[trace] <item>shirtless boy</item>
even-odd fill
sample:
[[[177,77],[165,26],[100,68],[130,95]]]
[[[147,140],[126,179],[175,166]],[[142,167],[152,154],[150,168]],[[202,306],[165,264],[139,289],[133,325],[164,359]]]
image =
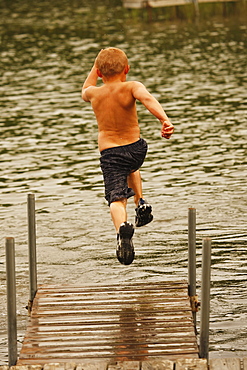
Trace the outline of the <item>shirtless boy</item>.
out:
[[[134,226],[127,221],[126,207],[128,198],[134,195],[134,201],[136,205],[136,212],[135,227],[142,226],[152,221],[152,207],[143,199],[141,175],[139,170],[145,158],[147,150],[147,144],[140,136],[136,105],[136,100],[140,101],[161,123],[161,136],[167,139],[172,135],[174,128],[159,102],[150,94],[142,83],[135,81],[125,81],[130,68],[126,54],[118,48],[108,48],[100,51],[91,70],[82,87],[82,99],[92,105],[98,124],[98,144],[101,155],[100,162],[105,184],[105,197],[108,202],[112,219],[117,233],[117,256],[120,263],[127,265],[131,264],[134,258],[134,248],[132,240],[134,232]],[[102,86],[96,87],[99,76],[104,81]]]

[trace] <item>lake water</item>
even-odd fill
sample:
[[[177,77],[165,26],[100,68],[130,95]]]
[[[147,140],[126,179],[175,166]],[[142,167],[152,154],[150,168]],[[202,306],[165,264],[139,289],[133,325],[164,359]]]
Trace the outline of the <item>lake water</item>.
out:
[[[247,266],[246,257],[247,235],[246,223],[247,205],[246,185],[247,167],[247,75],[246,14],[211,17],[196,24],[192,19],[164,21],[164,13],[159,13],[152,22],[123,10],[118,0],[108,3],[77,1],[22,1],[10,2],[1,2],[0,31],[1,35],[0,126],[0,224],[1,247],[0,258],[0,364],[7,364],[6,296],[5,259],[5,237],[15,237],[18,323],[18,344],[19,350],[25,333],[27,314],[25,307],[28,300],[28,266],[26,201],[28,193],[35,193],[36,201],[38,277],[38,284],[103,284],[187,279],[187,215],[189,206],[197,208],[197,238],[198,292],[200,298],[202,238],[212,237],[212,272],[210,331],[210,357],[247,356]],[[115,256],[115,234],[105,199],[97,145],[97,126],[90,106],[80,99],[81,86],[99,50],[108,46],[118,46],[127,52],[131,68],[128,79],[140,79],[161,103],[175,127],[175,133],[169,141],[160,138],[160,124],[142,105],[138,104],[141,132],[150,147],[142,171],[144,195],[153,206],[154,222],[136,231],[134,239],[136,258],[132,265],[126,267],[119,264]],[[134,221],[134,206],[131,198],[128,205],[129,220]]]

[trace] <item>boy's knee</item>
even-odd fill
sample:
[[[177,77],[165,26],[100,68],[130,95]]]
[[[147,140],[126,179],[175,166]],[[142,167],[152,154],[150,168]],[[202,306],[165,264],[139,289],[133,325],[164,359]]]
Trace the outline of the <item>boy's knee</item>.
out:
[[[127,203],[127,198],[123,198],[115,200],[110,203],[110,207],[112,205],[126,205]]]

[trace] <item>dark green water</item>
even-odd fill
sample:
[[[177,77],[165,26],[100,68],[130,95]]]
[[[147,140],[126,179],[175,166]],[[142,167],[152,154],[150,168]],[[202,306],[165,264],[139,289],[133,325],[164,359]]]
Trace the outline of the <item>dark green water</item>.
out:
[[[1,3],[0,90],[0,226],[1,243],[0,262],[0,325],[0,365],[7,361],[5,254],[4,250],[5,236],[15,236],[16,250],[18,326],[19,348],[24,335],[26,324],[26,306],[28,299],[28,265],[26,203],[27,193],[34,192],[36,196],[37,218],[38,284],[88,284],[145,281],[163,281],[187,278],[187,218],[188,206],[197,208],[197,228],[198,292],[200,297],[201,263],[201,247],[203,237],[210,236],[212,240],[212,274],[210,336],[210,356],[247,356],[247,267],[246,256],[247,236],[246,223],[247,205],[246,186],[247,164],[247,95],[246,14],[230,14],[225,18],[219,15],[195,24],[192,19],[164,21],[162,12],[149,24],[144,17],[132,17],[130,13],[123,10],[118,1],[105,3],[80,1],[31,2],[25,1]],[[142,136],[149,142],[149,152],[142,170],[144,193],[154,208],[154,223],[135,232],[136,261],[128,267],[121,266],[115,258],[115,235],[105,200],[97,146],[97,126],[91,108],[79,98],[81,86],[99,50],[108,46],[116,46],[125,50],[129,57],[131,70],[128,78],[142,81],[159,100],[175,125],[175,132],[171,140],[165,141],[160,136],[160,125],[142,106],[138,105]],[[134,207],[131,199],[129,205],[129,220],[134,220]]]

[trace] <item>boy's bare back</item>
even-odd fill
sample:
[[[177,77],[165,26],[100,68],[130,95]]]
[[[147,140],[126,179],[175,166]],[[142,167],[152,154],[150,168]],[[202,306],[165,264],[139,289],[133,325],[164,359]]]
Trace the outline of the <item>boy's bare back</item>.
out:
[[[105,76],[97,66],[97,57],[95,63],[84,84],[82,90],[82,97],[84,101],[90,102],[94,111],[97,120],[99,133],[98,138],[99,151],[112,147],[130,144],[137,141],[140,137],[140,132],[136,108],[136,100],[138,100],[156,117],[162,122],[161,136],[169,139],[174,130],[173,126],[169,120],[160,104],[147,90],[144,85],[139,82],[135,81],[126,82],[126,76],[130,68],[127,61],[123,60],[121,69],[120,65],[120,72]],[[99,87],[96,86],[98,77],[102,78],[104,85]],[[107,70],[103,64],[102,70],[107,74]]]
[[[134,82],[127,82],[115,81],[113,82],[107,83],[100,87],[96,87],[89,90],[88,93],[92,107],[94,111],[98,124],[99,135],[98,138],[100,151],[111,147],[125,145],[135,142],[140,138],[140,132],[136,108],[136,100],[133,94],[138,83]]]

